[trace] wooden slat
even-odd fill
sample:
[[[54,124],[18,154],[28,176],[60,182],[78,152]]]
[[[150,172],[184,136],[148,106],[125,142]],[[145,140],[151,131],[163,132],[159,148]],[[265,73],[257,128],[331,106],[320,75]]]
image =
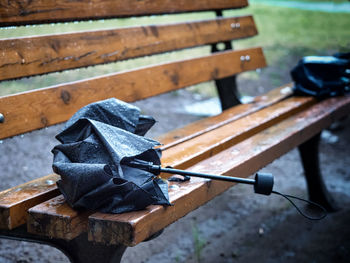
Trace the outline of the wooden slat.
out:
[[[156,14],[174,13],[196,11],[215,10],[237,8],[248,6],[247,0],[214,0],[216,1],[204,0],[189,1],[187,0],[131,0],[97,0],[93,1],[87,0],[74,1],[66,0],[46,0],[24,1],[12,1],[0,0],[0,26],[6,26],[10,25],[14,26],[24,24],[34,24],[44,22],[71,21],[76,20],[98,19],[116,17],[123,17]]]
[[[215,136],[212,135],[213,130],[199,137],[197,137],[168,149],[163,152],[162,163],[163,167],[169,165],[182,168],[187,167],[211,155],[245,139],[250,136],[301,110],[315,102],[313,98],[291,98],[260,111],[223,126],[215,130]],[[56,211],[69,211],[68,205],[62,201],[58,206],[48,210],[48,204],[50,201],[32,208],[29,211],[28,226],[28,230],[33,233],[47,236],[52,234],[56,225],[68,224],[72,221],[82,221],[81,215],[77,213],[69,212],[65,214],[56,213]],[[39,228],[31,226],[36,224],[36,218],[41,218],[41,222],[51,222],[48,224]],[[67,239],[72,236],[65,233],[57,233],[55,237]],[[81,233],[75,232],[75,236]],[[65,229],[70,229],[68,225]],[[84,227],[79,230],[84,231]],[[170,175],[161,175],[165,177]],[[86,214],[82,216],[85,218]]]
[[[80,108],[92,102],[113,97],[129,102],[142,99],[214,79],[222,78],[245,71],[263,67],[267,64],[266,63],[261,48],[252,48],[244,50],[220,52],[209,56],[154,66],[131,71],[107,75],[83,81],[79,81],[47,88],[4,97],[0,97],[0,111],[4,116],[5,122],[0,124],[0,139],[5,138],[65,121],[69,118]],[[250,61],[241,61],[241,56],[250,56]]]
[[[149,26],[118,29],[67,34],[0,40],[0,80],[5,80],[35,75],[105,63],[148,55],[190,47],[247,37],[256,35],[257,31],[252,16],[247,17],[227,18],[221,18],[210,20],[175,24],[171,25]],[[231,27],[231,23],[235,25],[239,23],[240,27]]]
[[[188,140],[199,136],[205,133],[213,130],[244,117],[263,109],[285,99],[293,94],[292,87],[294,83],[290,83],[278,88],[274,89],[263,95],[255,97],[251,103],[245,104],[241,104],[234,107],[228,109],[218,115],[205,118],[197,121],[186,126],[172,131],[158,137],[157,140],[163,144],[164,146],[161,147],[162,150],[165,150]]]
[[[220,115],[204,119],[183,128],[184,132],[180,129],[173,133],[174,132],[169,133],[169,136],[161,136],[167,144],[162,148],[169,148],[167,145],[175,145],[195,137],[231,122],[244,117],[263,108],[273,104],[292,94],[291,93],[290,85],[273,90],[265,95],[256,97],[254,103],[239,105],[231,109],[227,110]],[[14,193],[16,198],[13,202],[5,201],[7,203],[0,203],[0,207],[6,207],[2,214],[4,218],[2,222],[10,222],[19,221],[15,218],[11,219],[10,215],[19,217],[23,219],[20,223],[23,223],[27,208],[34,205],[29,204],[33,201],[26,194],[22,194],[21,191],[27,193],[26,188],[21,185],[12,189],[11,192]],[[50,181],[57,181],[57,175],[53,174],[41,180],[36,180],[33,182],[29,182],[28,185],[40,185],[35,189],[39,190],[32,197],[35,199],[40,197],[40,200],[44,201],[50,198],[46,198],[48,191],[54,191],[57,196],[58,194],[56,187],[52,187],[45,182]],[[65,228],[61,223],[61,229],[65,230],[58,232],[54,229],[44,229],[44,226],[31,225],[37,230],[32,230],[33,232],[40,233],[51,233],[55,230],[57,235],[60,233],[64,233],[64,235],[58,237],[63,239],[65,235],[73,238],[81,232],[86,231],[86,224],[82,224],[80,228],[77,225],[75,231],[68,231],[70,223],[74,221],[73,218],[64,222],[70,222]],[[68,218],[76,216],[79,216],[66,208],[67,204],[62,204],[65,202],[61,199],[55,200],[55,206],[46,206],[46,207],[53,207],[50,209],[56,209],[61,206],[61,211],[67,211],[62,218]],[[16,207],[18,203],[21,203],[22,212],[18,208],[15,213],[10,211]],[[40,220],[41,216],[39,213],[35,216],[35,221]],[[195,136],[189,135],[193,131]],[[54,212],[50,212],[49,215],[54,215]],[[11,228],[12,228],[18,225],[12,225]],[[48,204],[53,204],[49,200]],[[48,221],[52,221],[51,217]],[[179,138],[180,134],[183,137]],[[41,206],[39,207],[44,208],[45,206]],[[39,226],[43,229],[38,229]],[[60,205],[59,200],[62,201]],[[4,223],[0,225],[5,225]]]
[[[8,229],[10,230],[26,222],[27,212],[28,209],[38,204],[59,194],[59,192],[56,186],[56,182],[60,176],[57,175],[50,175],[32,181],[12,188],[4,191],[0,192],[0,229]]]
[[[350,113],[350,96],[324,101],[303,112],[285,120],[226,150],[211,158],[201,162],[190,169],[191,171],[206,172],[234,176],[247,177],[280,156],[309,139],[340,117]],[[90,241],[112,244],[122,243],[128,246],[133,246],[207,202],[233,185],[232,183],[193,178],[188,182],[179,184],[179,190],[170,192],[170,200],[175,205],[170,207],[156,206],[149,206],[146,210],[116,215],[110,214],[97,213],[89,217],[89,237]]]
[[[164,151],[162,155],[162,166],[172,166],[179,169],[185,169],[204,159],[208,158],[233,145],[238,143],[267,128],[303,110],[316,102],[312,97],[292,97],[290,98],[275,104],[260,111],[251,114],[246,117],[238,119],[237,121],[231,122],[194,138],[174,146]]]
[[[39,213],[31,213],[28,215],[30,223],[27,228],[29,232],[34,233],[46,233],[48,237],[63,238],[69,240],[73,239],[83,232],[86,232],[87,226],[88,217],[92,213],[88,211],[81,211],[79,212],[70,208],[65,202],[63,195],[58,196],[40,204],[29,210],[30,211],[34,210],[37,211],[45,211],[45,214]],[[57,221],[57,215],[61,216]]]

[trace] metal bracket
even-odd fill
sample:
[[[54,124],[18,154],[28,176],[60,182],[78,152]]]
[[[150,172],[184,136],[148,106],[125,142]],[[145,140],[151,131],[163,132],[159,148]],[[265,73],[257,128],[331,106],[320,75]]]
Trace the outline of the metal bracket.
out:
[[[216,79],[215,82],[220,100],[222,110],[224,110],[232,107],[236,105],[241,104],[239,92],[237,91],[236,76],[231,76],[224,78],[220,79]],[[232,50],[233,48],[231,42],[232,41],[227,41],[223,42],[225,46],[223,50]],[[211,45],[211,52],[213,53],[221,51],[218,49],[216,44],[212,44],[214,45]],[[237,29],[241,27],[240,23],[232,23],[231,26],[232,29]],[[222,17],[222,12],[223,11],[219,10],[215,12],[217,17]]]

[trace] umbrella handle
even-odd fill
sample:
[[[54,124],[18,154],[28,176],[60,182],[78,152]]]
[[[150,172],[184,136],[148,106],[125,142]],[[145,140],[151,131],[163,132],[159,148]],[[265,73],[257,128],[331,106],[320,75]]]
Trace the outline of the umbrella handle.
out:
[[[164,168],[160,165],[156,165],[151,162],[147,162],[142,160],[134,160],[129,162],[125,165],[135,168],[141,169],[149,172],[155,175],[162,173],[176,174],[185,176],[205,178],[208,179],[225,181],[237,183],[249,184],[254,185],[254,192],[260,194],[266,195],[270,195],[272,191],[273,187],[274,181],[272,174],[266,173],[256,173],[254,179],[241,178],[222,175],[218,175],[202,173],[195,172],[177,169],[169,167]]]
[[[142,160],[135,159],[135,160],[127,162],[128,166],[144,170],[154,174],[155,175],[159,175],[161,172],[166,173],[197,177],[209,179],[225,181],[239,183],[249,184],[254,185],[254,192],[259,194],[268,195],[272,193],[277,194],[282,196],[292,203],[299,213],[306,218],[312,220],[319,220],[324,218],[327,214],[326,209],[316,203],[300,198],[289,195],[282,194],[273,190],[274,181],[274,177],[269,173],[256,173],[254,179],[241,178],[222,175],[207,174],[177,169],[170,167],[162,168],[161,165],[155,165],[151,162],[147,162]],[[294,198],[308,203],[314,205],[323,211],[323,215],[316,217],[312,217],[307,215],[299,209],[296,205],[290,198]]]
[[[177,174],[185,176],[190,176],[204,178],[208,179],[225,181],[237,183],[249,184],[254,185],[254,192],[260,194],[266,195],[270,195],[272,191],[274,182],[274,178],[272,174],[266,173],[256,173],[254,179],[241,178],[222,175],[218,175],[202,173],[193,172],[189,171],[176,169],[167,167],[168,168],[162,168],[160,166],[154,169],[158,170],[158,168],[161,172],[173,174]]]

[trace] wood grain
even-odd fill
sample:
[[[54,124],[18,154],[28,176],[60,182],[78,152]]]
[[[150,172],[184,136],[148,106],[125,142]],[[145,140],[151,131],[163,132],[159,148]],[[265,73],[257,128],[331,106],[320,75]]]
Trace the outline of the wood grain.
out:
[[[202,45],[242,38],[256,35],[257,31],[252,16],[231,18],[221,18],[209,20],[168,25],[147,26],[96,31],[68,34],[61,34],[0,40],[0,80],[5,80],[18,78],[82,67],[106,63],[175,50]],[[231,25],[239,23],[241,27],[232,29]]]
[[[313,106],[309,109],[291,117],[210,158],[203,161],[190,168],[191,171],[206,172],[234,176],[247,177],[277,158],[313,136],[342,116],[349,114],[350,108],[350,96],[327,100]],[[146,210],[117,215],[97,213],[89,217],[89,237],[91,241],[109,244],[124,244],[128,246],[134,246],[153,234],[179,219],[231,187],[232,183],[193,178],[188,182],[178,184],[180,189],[170,192],[170,199],[174,206],[167,207],[159,206],[149,206]]]
[[[10,230],[26,222],[27,212],[28,209],[38,204],[59,194],[59,192],[56,186],[56,182],[59,178],[59,175],[52,175],[46,176],[32,181],[9,189],[4,191],[0,192],[0,229],[8,229]]]
[[[238,51],[226,51],[203,57],[147,67],[130,71],[112,74],[86,80],[69,83],[0,98],[0,111],[4,116],[5,122],[0,124],[0,139],[16,135],[33,130],[42,128],[65,121],[71,117],[78,109],[90,103],[100,100],[115,97],[127,102],[131,102],[157,95],[214,79],[222,78],[242,72],[259,68],[264,67],[266,64],[261,48],[252,48]],[[241,56],[249,56],[251,61],[241,61]]]
[[[135,16],[156,14],[175,13],[196,11],[215,10],[237,8],[248,6],[247,0],[215,0],[217,1],[203,0],[190,1],[186,0],[126,0],[96,0],[92,1],[86,0],[75,1],[65,0],[45,0],[23,1],[12,1],[0,0],[0,26],[13,26],[25,24],[35,24],[45,22],[56,22],[107,18]]]
[[[270,127],[316,103],[314,99],[310,97],[293,97],[270,106],[259,111],[251,114],[236,121],[228,123],[194,138],[173,146],[164,151],[162,155],[162,166],[171,166],[178,169],[185,169],[230,147],[242,141],[267,128]]]
[[[31,233],[45,233],[45,235],[49,237],[62,238],[70,240],[76,237],[80,234],[87,231],[87,222],[88,216],[92,212],[84,211],[79,211],[71,209],[69,205],[65,201],[64,197],[60,195],[47,201],[39,204],[33,207],[28,210],[27,227],[27,231]]]
[[[222,126],[215,130],[211,131],[168,149],[163,152],[162,163],[163,167],[169,165],[178,168],[185,168],[231,146],[232,144],[237,143],[258,132],[296,113],[316,102],[311,98],[291,98],[276,104],[231,123]],[[63,203],[59,206],[49,209],[47,204],[51,201],[45,203],[29,210],[28,229],[32,233],[41,235],[57,237],[67,239],[74,237],[80,233],[76,232],[73,235],[69,233],[57,232],[56,225],[58,225],[63,229],[70,229],[69,225],[71,221],[82,221],[86,218],[86,214],[81,215],[78,213],[69,210],[67,204]],[[44,221],[47,216],[49,224],[45,224],[45,227],[34,227],[31,225],[36,224],[34,219],[39,218]],[[164,173],[163,178],[170,176]],[[123,230],[126,234],[129,230]],[[64,224],[69,224],[65,227],[63,227]],[[85,227],[80,230],[84,231]],[[54,232],[57,236],[53,236]]]
[[[199,136],[205,133],[213,130],[223,126],[231,122],[235,121],[248,115],[263,109],[285,99],[293,94],[292,87],[294,83],[290,83],[285,85],[278,88],[272,90],[263,95],[255,97],[251,103],[245,104],[235,105],[237,106],[228,109],[218,115],[205,118],[192,123],[184,127],[176,129],[158,137],[157,140],[164,145],[160,149],[165,150],[181,143],[188,140]]]

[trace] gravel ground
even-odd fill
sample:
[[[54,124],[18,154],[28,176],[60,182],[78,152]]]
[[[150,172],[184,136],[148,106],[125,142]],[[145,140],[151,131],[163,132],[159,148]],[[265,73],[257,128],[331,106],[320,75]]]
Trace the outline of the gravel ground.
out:
[[[243,185],[236,186],[167,228],[161,236],[151,241],[143,243],[133,248],[128,248],[123,258],[123,262],[289,262],[349,262],[350,250],[350,146],[350,120],[344,123],[345,128],[335,131],[327,131],[322,134],[321,155],[322,171],[328,186],[341,210],[327,216],[324,220],[315,222],[307,220],[299,215],[285,200],[277,196],[265,197],[252,194],[251,188]],[[5,140],[0,143],[0,151],[2,155],[0,159],[1,175],[0,189],[4,189],[50,173],[52,158],[50,151],[56,142],[53,138],[62,126],[58,125],[44,130]],[[158,122],[150,136],[152,137],[198,119],[199,117],[182,112],[183,105],[197,101],[199,97],[184,91],[166,95],[136,103],[145,113],[155,116]],[[285,193],[306,197],[306,187],[297,150],[294,150],[262,169],[275,175],[275,188]],[[0,239],[0,262],[68,262],[67,258],[59,251],[51,247],[31,243]],[[265,90],[262,84],[248,91],[254,95]],[[159,107],[168,111],[158,112]]]

